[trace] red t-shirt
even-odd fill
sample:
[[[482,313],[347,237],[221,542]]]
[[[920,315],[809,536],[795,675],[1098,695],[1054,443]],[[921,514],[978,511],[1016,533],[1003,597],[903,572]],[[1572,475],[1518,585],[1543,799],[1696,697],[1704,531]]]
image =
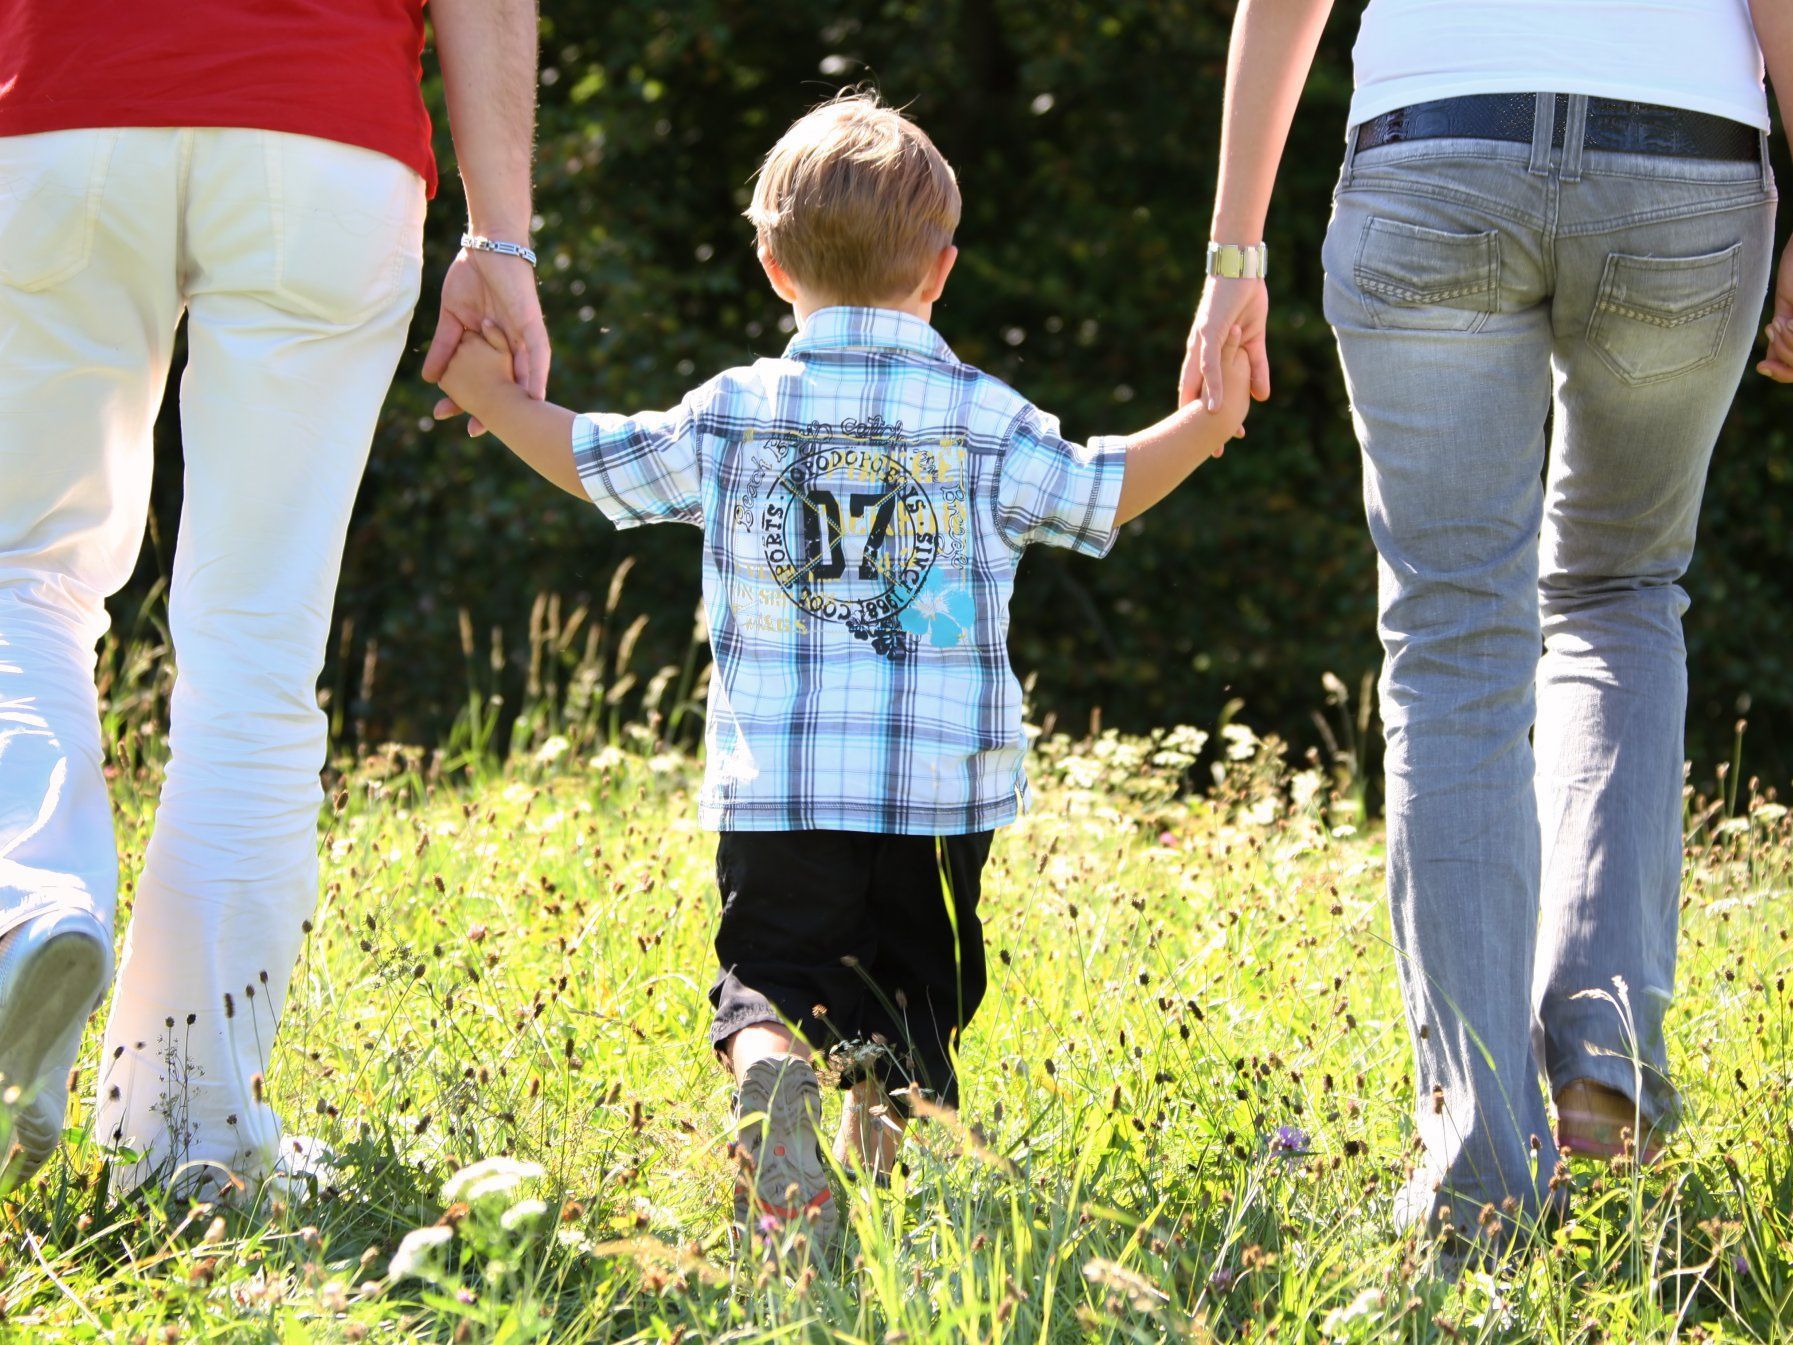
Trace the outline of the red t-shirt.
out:
[[[244,127],[317,136],[386,153],[418,171],[434,194],[436,179],[428,116],[420,92],[424,0],[0,0],[0,136],[94,127]]]

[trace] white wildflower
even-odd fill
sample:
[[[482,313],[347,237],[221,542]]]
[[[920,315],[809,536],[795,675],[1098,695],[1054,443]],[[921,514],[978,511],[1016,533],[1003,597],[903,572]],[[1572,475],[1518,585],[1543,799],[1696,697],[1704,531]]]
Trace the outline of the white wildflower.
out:
[[[495,1156],[477,1162],[461,1170],[449,1178],[442,1188],[441,1198],[444,1204],[463,1202],[471,1205],[496,1196],[508,1196],[526,1184],[541,1179],[546,1172],[538,1163],[502,1156]]]
[[[1325,787],[1325,777],[1319,769],[1307,769],[1295,773],[1290,781],[1291,802],[1296,812],[1304,812],[1314,805]]]
[[[546,1203],[542,1199],[528,1198],[517,1202],[504,1212],[499,1222],[505,1230],[514,1232],[520,1229],[531,1227],[545,1217],[548,1211]]]
[[[413,1230],[404,1237],[391,1260],[388,1269],[388,1278],[395,1281],[411,1277],[427,1277],[440,1251],[453,1241],[454,1229],[442,1226],[432,1226]]]
[[[1220,733],[1227,745],[1225,751],[1227,758],[1234,761],[1245,761],[1250,759],[1258,752],[1259,740],[1255,734],[1248,726],[1237,723],[1230,723],[1221,728]]]
[[[1380,1318],[1386,1299],[1382,1290],[1372,1288],[1361,1291],[1349,1305],[1333,1309],[1322,1321],[1321,1330],[1323,1335],[1330,1336],[1342,1333],[1352,1322]]]

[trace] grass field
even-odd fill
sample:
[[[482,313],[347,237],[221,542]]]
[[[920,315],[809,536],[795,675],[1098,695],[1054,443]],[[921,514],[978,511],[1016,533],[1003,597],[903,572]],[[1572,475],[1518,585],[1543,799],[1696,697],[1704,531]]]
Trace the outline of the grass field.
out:
[[[110,1204],[99,1149],[79,1140],[26,1195],[0,1210],[0,1336],[8,1340],[720,1340],[896,1342],[1035,1340],[1497,1341],[1774,1340],[1793,1337],[1793,1008],[1787,987],[1793,818],[1765,797],[1691,811],[1681,990],[1671,1029],[1691,1122],[1656,1172],[1579,1169],[1571,1221],[1497,1277],[1471,1272],[1452,1285],[1421,1273],[1426,1251],[1394,1237],[1387,1210],[1410,1154],[1408,1052],[1385,934],[1380,843],[1326,803],[1335,782],[1235,727],[1201,758],[1219,760],[1205,793],[1181,796],[1200,735],[1044,743],[1034,763],[1040,808],[999,839],[985,886],[992,992],[966,1043],[964,1123],[924,1126],[893,1190],[852,1192],[845,1264],[792,1275],[732,1262],[725,1232],[727,1082],[703,1048],[713,899],[710,840],[693,825],[694,764],[646,745],[583,749],[549,737],[507,769],[450,781],[402,751],[369,755],[345,774],[323,822],[324,892],[269,1081],[291,1131],[318,1134],[341,1155],[339,1190],[286,1204],[268,1195],[248,1211]],[[156,774],[152,765],[124,769],[116,783],[127,875],[143,854]]]

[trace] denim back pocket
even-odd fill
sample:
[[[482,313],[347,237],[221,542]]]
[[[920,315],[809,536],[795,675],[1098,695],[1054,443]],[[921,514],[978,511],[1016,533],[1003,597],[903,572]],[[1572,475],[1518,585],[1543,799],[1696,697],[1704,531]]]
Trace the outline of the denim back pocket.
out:
[[[1687,258],[1638,256],[1614,253],[1607,258],[1586,339],[1615,374],[1632,385],[1656,382],[1689,373],[1715,358],[1726,334],[1739,290],[1741,246],[1741,242],[1719,252]]]
[[[1365,223],[1352,275],[1373,321],[1381,328],[1465,332],[1479,329],[1498,308],[1499,280],[1499,249],[1497,232],[1455,233],[1372,216]]]

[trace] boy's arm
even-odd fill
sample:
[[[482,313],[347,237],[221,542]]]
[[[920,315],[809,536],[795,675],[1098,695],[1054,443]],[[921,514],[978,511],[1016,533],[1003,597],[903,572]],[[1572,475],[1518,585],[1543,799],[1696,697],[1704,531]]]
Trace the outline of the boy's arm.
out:
[[[546,480],[590,504],[589,495],[575,467],[572,443],[575,413],[550,402],[535,400],[522,386],[508,382],[482,410],[474,412],[489,431],[496,435],[512,452]]]
[[[464,336],[441,378],[441,389],[453,403],[473,415],[540,476],[583,500],[590,499],[576,469],[572,445],[575,413],[549,402],[536,400],[525,387],[511,380],[511,351],[503,335],[489,319],[478,333]],[[438,409],[438,419],[450,413]]]
[[[1165,498],[1206,460],[1218,455],[1238,425],[1223,413],[1211,413],[1199,404],[1189,404],[1153,426],[1130,436],[1127,445],[1125,468],[1115,520],[1117,526],[1133,520]]]
[[[1132,520],[1161,501],[1206,460],[1220,454],[1228,440],[1240,434],[1248,405],[1249,361],[1241,346],[1237,327],[1224,353],[1224,400],[1217,411],[1210,412],[1200,403],[1186,404],[1169,417],[1129,438],[1126,448],[1125,468],[1115,520],[1117,526]]]

